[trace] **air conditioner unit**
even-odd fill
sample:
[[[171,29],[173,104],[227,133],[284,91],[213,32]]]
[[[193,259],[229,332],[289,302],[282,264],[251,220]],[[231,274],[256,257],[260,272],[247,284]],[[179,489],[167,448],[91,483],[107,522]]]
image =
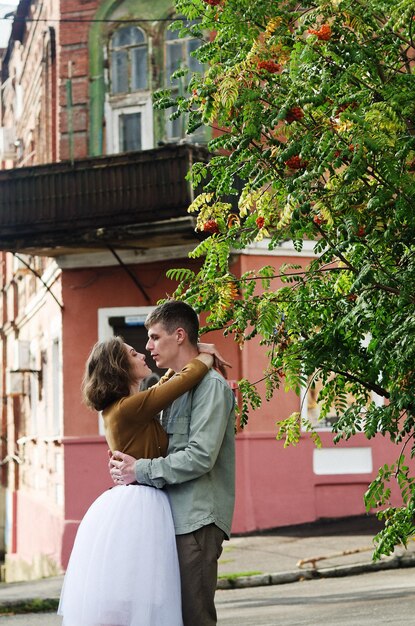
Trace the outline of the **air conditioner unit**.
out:
[[[0,159],[3,160],[14,159],[16,155],[15,136],[15,132],[14,128],[10,127],[0,127]]]
[[[14,348],[13,361],[13,370],[31,370],[30,341],[26,340],[16,340],[13,347]]]
[[[15,396],[26,395],[26,386],[25,382],[24,373],[20,372],[10,371],[6,371],[6,396]]]

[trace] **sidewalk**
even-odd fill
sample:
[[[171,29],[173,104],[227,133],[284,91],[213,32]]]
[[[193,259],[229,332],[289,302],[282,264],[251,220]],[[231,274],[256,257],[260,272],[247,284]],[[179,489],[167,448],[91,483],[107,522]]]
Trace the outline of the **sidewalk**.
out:
[[[347,576],[369,571],[402,567],[415,567],[415,540],[407,548],[396,548],[394,554],[373,563],[372,556],[374,548],[372,539],[382,526],[375,518],[366,516],[337,520],[323,521],[300,526],[294,526],[256,534],[251,536],[232,537],[229,542],[225,542],[223,552],[219,562],[219,573],[218,588],[225,589],[274,584],[281,584],[319,577]]]
[[[415,541],[405,550],[399,547],[393,556],[382,559],[374,564],[372,560],[372,538],[380,528],[375,518],[359,517],[292,527],[246,536],[237,536],[226,542],[219,563],[219,573],[218,588],[225,589],[288,583],[316,577],[346,576],[379,569],[403,567],[415,567]],[[42,606],[56,610],[63,578],[61,576],[28,582],[14,583],[0,583],[0,612],[4,612],[9,608],[21,612],[27,604]]]

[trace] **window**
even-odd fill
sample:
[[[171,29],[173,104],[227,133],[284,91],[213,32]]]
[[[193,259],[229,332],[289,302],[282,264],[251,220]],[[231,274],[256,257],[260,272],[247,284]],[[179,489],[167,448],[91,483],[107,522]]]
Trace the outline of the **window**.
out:
[[[139,351],[147,354],[145,348],[148,338],[144,323],[147,316],[155,307],[115,307],[98,309],[98,338],[100,342],[116,335],[121,335],[126,342],[133,346]],[[152,384],[158,379],[158,375],[162,373],[149,358],[147,362],[153,370],[154,374],[148,382]],[[98,430],[99,434],[104,435],[104,430],[103,421],[101,416],[98,421]]]
[[[108,85],[106,97],[106,129],[107,153],[113,153],[130,152],[150,149],[154,146],[153,129],[153,116],[149,76],[148,41],[146,33],[135,25],[117,29],[110,38],[108,49],[108,57],[109,63],[106,78]]]
[[[152,370],[152,374],[147,377],[141,384],[141,389],[145,389],[156,383],[164,372],[164,370],[157,367],[157,366],[148,353],[146,349],[146,345],[148,340],[148,335],[147,330],[144,325],[144,320],[142,315],[129,315],[125,316],[114,316],[109,318],[109,323],[113,330],[114,336],[119,336],[123,337],[124,341],[135,348],[139,352],[146,355],[147,359],[147,363]]]
[[[323,431],[331,431],[333,426],[338,420],[338,415],[334,406],[324,418],[320,418],[321,409],[321,405],[318,400],[319,395],[323,388],[323,384],[321,380],[317,379],[307,388],[302,388],[301,399],[301,411],[302,417],[310,421],[312,425],[316,430]],[[373,392],[372,391],[370,399],[378,406],[384,405],[384,399]],[[353,394],[348,394],[347,399],[347,408],[356,402]]]
[[[319,394],[323,387],[321,380],[316,380],[306,391],[304,388],[302,395],[302,415],[311,422],[314,428],[318,430],[331,430],[333,424],[338,420],[334,408],[325,418],[321,419],[320,416],[321,408],[318,399]]]
[[[124,101],[112,103],[108,111],[108,129],[107,144],[109,153],[117,153],[150,149],[153,147],[153,123],[151,98],[149,94],[145,99],[139,101],[135,104],[126,104]]]
[[[166,85],[179,90],[184,79],[180,78],[172,79],[171,76],[175,71],[181,67],[185,67],[189,68],[190,72],[203,72],[203,66],[191,53],[195,51],[200,45],[199,41],[190,37],[184,38],[179,38],[176,31],[166,30]]]
[[[148,89],[148,76],[147,59],[148,55],[146,38],[142,30],[134,26],[119,28],[113,35],[110,41],[110,70],[111,94],[124,94]]]
[[[123,113],[118,116],[119,126],[119,146],[121,152],[138,151],[142,149],[141,120],[142,115],[141,112],[136,112],[132,113]]]
[[[166,86],[172,89],[174,95],[179,95],[184,94],[192,72],[203,72],[203,66],[191,53],[199,47],[201,42],[193,38],[179,38],[177,31],[173,31],[167,30],[165,44],[165,66]],[[177,141],[185,137],[186,121],[183,115],[173,121],[168,118],[172,111],[167,112],[167,137],[169,141]],[[205,141],[205,130],[201,128],[188,137],[189,141],[200,142]],[[189,75],[173,79],[170,76],[181,67],[189,69]]]
[[[52,346],[52,369],[51,376],[52,390],[51,388],[52,396],[51,408],[52,410],[52,425],[51,434],[59,436],[62,434],[62,360],[60,342],[59,338],[54,338]]]

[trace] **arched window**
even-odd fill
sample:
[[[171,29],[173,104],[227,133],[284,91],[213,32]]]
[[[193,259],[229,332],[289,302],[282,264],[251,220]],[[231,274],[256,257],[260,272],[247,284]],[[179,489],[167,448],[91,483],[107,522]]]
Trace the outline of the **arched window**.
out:
[[[107,148],[110,153],[128,152],[153,148],[153,119],[149,76],[148,41],[146,33],[137,26],[129,25],[117,29],[112,35],[109,41],[108,50],[109,70],[108,74],[109,88],[107,94]]]
[[[117,94],[130,93],[148,88],[148,50],[146,38],[144,32],[139,28],[135,26],[130,26],[117,29],[110,39],[110,86],[112,94]]]

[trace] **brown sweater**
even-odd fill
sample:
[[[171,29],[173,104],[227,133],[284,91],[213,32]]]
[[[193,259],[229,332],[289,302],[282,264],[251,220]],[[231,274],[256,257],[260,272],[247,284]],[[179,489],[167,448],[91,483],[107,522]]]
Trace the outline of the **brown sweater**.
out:
[[[168,406],[181,395],[188,391],[201,381],[207,372],[209,368],[202,362],[196,358],[191,361],[177,374],[171,373],[163,378],[164,382],[116,401],[103,411],[105,433],[109,448],[113,451],[117,450],[129,454],[137,459],[142,458],[149,459],[167,455],[168,438],[164,430],[156,417],[159,412]]]

